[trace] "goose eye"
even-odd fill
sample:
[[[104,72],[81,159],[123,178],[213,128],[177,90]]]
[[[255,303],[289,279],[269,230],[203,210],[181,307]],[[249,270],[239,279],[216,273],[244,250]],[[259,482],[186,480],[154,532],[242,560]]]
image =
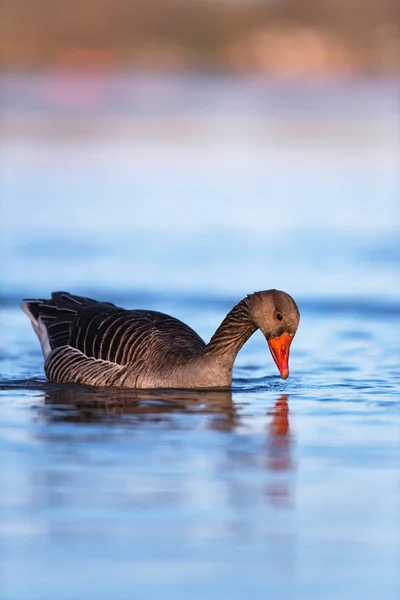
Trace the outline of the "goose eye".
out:
[[[276,316],[276,318],[280,321],[282,321],[283,318],[281,313],[277,313]]]

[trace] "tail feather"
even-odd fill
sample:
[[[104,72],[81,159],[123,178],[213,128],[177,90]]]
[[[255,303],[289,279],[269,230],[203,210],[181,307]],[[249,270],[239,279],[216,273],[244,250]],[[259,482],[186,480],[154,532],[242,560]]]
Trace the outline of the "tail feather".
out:
[[[66,292],[53,292],[51,299],[27,299],[23,300],[21,307],[30,319],[33,327],[40,341],[45,360],[54,348],[66,345],[69,343],[71,325],[77,317],[81,309],[87,306],[98,303],[97,301],[90,298],[73,295]],[[114,306],[112,303],[106,303],[110,306]]]
[[[51,301],[48,302],[53,303],[58,307],[69,306],[76,304],[82,306],[99,303],[98,301],[91,298],[75,295],[69,293],[64,291],[60,291],[56,292],[53,292]]]

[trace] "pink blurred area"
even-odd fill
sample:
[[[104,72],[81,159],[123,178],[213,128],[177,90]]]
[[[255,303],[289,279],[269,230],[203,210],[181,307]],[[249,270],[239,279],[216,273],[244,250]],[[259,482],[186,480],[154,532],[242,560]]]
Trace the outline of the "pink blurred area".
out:
[[[207,76],[216,81],[234,77],[243,80],[250,96],[255,85],[263,86],[266,81],[291,86],[317,86],[311,94],[323,87],[329,92],[331,84],[347,84],[361,79],[382,78],[390,81],[398,79],[400,72],[400,3],[395,0],[374,0],[366,4],[363,0],[301,0],[190,0],[153,0],[146,2],[135,0],[54,0],[50,4],[44,0],[2,0],[2,37],[0,64],[4,89],[1,108],[6,117],[23,106],[29,109],[70,111],[111,110],[117,106],[120,114],[142,103],[145,109],[167,110],[171,104],[184,111],[179,81],[185,76]],[[136,77],[127,92],[127,75]],[[118,97],[125,95],[124,107],[119,106]],[[23,73],[26,81],[20,85],[17,78]],[[37,75],[29,81],[30,72]]]

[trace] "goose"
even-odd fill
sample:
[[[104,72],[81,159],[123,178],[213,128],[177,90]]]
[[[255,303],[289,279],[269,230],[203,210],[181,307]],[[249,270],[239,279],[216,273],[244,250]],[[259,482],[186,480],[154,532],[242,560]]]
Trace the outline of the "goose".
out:
[[[257,329],[261,330],[265,337],[275,362],[283,379],[289,376],[289,349],[299,323],[299,311],[293,298],[285,292],[272,289],[250,294],[238,303],[225,317],[207,345],[193,329],[179,320],[164,313],[148,310],[126,310],[108,302],[102,302],[64,292],[54,292],[50,299],[27,299],[22,301],[22,309],[29,317],[40,342],[44,358],[44,368],[48,380],[55,383],[77,383],[95,386],[113,386],[127,388],[229,388],[232,383],[232,369],[237,354],[243,345]]]

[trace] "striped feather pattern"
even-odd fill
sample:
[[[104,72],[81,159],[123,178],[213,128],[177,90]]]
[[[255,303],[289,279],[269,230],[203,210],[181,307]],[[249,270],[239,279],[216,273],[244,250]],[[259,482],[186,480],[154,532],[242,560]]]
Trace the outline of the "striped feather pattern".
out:
[[[241,301],[230,311],[212,337],[204,352],[207,354],[230,354],[233,352],[236,354],[244,344],[258,328],[251,318],[249,313],[248,298],[246,298]]]
[[[78,349],[87,356],[123,365],[131,364],[147,356],[150,351],[154,354],[158,346],[160,351],[168,349],[169,353],[177,353],[183,355],[196,355],[204,349],[205,344],[198,334],[179,320],[164,314],[153,311],[135,310],[127,310],[116,308],[100,311],[99,306],[83,308],[78,317],[71,325],[69,345]]]
[[[47,329],[51,352],[45,363],[45,370],[49,380],[60,383],[65,382],[84,383],[92,385],[122,385],[125,377],[129,376],[129,381],[137,381],[148,368],[163,370],[168,373],[171,369],[170,363],[176,356],[187,357],[196,356],[204,350],[205,344],[195,331],[177,319],[156,311],[134,310],[126,310],[109,303],[103,303],[87,298],[71,295],[65,292],[54,292],[51,300],[29,300],[23,301],[33,322],[41,322]]]
[[[123,375],[124,367],[105,361],[87,357],[78,350],[69,346],[63,346],[55,349],[51,354],[45,364],[45,368],[46,374],[49,380],[56,383],[84,383],[88,385],[101,386],[121,385],[121,375]]]

